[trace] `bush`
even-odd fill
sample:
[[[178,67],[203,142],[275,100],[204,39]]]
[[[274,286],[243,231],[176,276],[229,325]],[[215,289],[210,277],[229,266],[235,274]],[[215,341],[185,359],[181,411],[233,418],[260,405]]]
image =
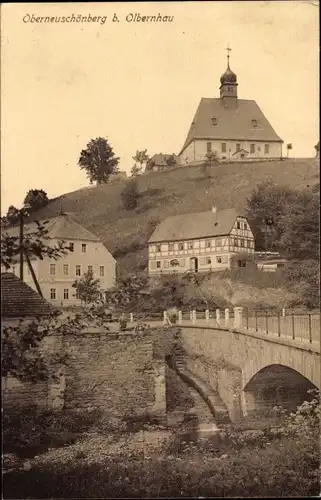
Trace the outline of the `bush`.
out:
[[[136,208],[137,206],[139,197],[140,197],[136,180],[131,180],[131,181],[127,183],[125,187],[121,193],[121,198],[125,209],[128,210],[132,210]]]

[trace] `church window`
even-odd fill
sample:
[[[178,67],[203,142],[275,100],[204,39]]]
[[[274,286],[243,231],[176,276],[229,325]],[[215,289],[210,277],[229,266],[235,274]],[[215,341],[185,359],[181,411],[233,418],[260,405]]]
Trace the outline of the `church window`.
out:
[[[223,153],[226,153],[226,143],[222,143],[221,145],[221,149]]]
[[[255,153],[255,144],[251,144],[250,147],[250,153],[253,154]]]
[[[259,145],[258,147],[258,151],[259,153],[261,149]]]
[[[264,151],[265,154],[269,154],[269,144],[265,144]]]
[[[212,125],[215,126],[217,125],[217,118],[216,117],[212,117]]]
[[[233,87],[228,87],[228,92],[232,92],[233,91]]]
[[[207,151],[208,153],[212,151],[212,143],[211,142],[207,142]]]
[[[184,242],[183,244],[182,242],[178,244],[178,248],[180,251],[184,250]]]
[[[174,251],[174,243],[169,243],[169,251]]]
[[[241,145],[242,144],[238,143],[236,145],[236,152],[239,152],[241,149]]]
[[[257,120],[256,119],[252,119],[252,125],[255,129],[257,126]]]

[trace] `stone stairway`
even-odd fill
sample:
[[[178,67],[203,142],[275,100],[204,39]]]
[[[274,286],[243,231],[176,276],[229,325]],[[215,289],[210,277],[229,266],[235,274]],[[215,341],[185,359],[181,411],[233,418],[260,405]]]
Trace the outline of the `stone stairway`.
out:
[[[189,387],[190,394],[195,402],[195,408],[189,411],[190,415],[197,414],[197,412],[205,418],[205,422],[220,423],[225,423],[229,422],[229,417],[228,410],[217,392],[213,391],[209,385],[203,380],[188,370],[185,361],[185,354],[180,345],[175,345],[173,351],[171,361],[171,365],[181,378]]]

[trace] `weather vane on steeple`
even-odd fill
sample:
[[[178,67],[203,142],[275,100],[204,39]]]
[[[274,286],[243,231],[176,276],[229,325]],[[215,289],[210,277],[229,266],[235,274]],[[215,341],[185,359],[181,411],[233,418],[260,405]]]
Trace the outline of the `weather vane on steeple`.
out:
[[[228,42],[227,47],[225,50],[227,51],[227,55],[228,67],[229,65],[229,60],[230,56],[229,52],[233,51],[232,50],[229,46],[229,44]]]

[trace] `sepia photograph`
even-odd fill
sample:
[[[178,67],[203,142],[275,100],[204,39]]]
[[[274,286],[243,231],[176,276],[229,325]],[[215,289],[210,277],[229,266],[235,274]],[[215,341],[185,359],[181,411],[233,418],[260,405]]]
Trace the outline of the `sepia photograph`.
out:
[[[319,0],[200,1],[1,3],[1,233],[2,499],[215,498],[288,498],[320,496],[320,193],[319,116]]]

